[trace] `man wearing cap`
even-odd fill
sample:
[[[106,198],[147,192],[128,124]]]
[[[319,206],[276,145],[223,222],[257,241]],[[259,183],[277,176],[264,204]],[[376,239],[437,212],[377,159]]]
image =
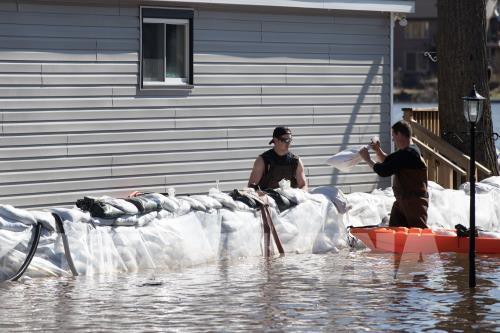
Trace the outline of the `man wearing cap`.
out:
[[[248,186],[263,189],[274,189],[279,187],[279,181],[286,179],[290,181],[292,187],[307,190],[307,187],[303,164],[299,157],[293,154],[289,151],[289,147],[292,141],[292,135],[291,131],[288,127],[278,126],[273,130],[273,137],[269,144],[273,143],[274,147],[258,156],[254,163],[252,171],[249,179]]]

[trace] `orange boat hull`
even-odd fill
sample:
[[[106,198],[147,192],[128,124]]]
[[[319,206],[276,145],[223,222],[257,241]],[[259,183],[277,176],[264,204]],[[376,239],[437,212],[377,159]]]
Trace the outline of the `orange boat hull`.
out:
[[[446,235],[434,233],[431,229],[396,227],[386,227],[358,228],[354,227],[349,230],[354,236],[360,240],[373,251],[399,253],[427,253],[446,252],[469,253],[469,237],[458,237],[455,235]],[[476,237],[476,253],[492,254],[496,254],[500,253],[500,239],[496,238]]]

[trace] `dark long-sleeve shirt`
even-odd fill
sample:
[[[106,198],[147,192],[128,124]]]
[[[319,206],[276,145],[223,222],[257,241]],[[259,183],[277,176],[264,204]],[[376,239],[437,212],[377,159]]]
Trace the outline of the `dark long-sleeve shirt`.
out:
[[[421,154],[419,148],[415,145],[412,144],[406,148],[398,150],[393,153],[388,155],[382,163],[375,163],[373,167],[374,170],[379,176],[384,177],[392,176],[402,169],[421,169],[426,167],[420,156]]]
[[[420,151],[417,146],[411,145],[405,149],[401,149],[387,156],[383,163],[375,163],[373,169],[380,176],[385,177],[394,175],[393,190],[397,199],[399,198],[411,196],[412,197],[427,197],[427,167],[421,156]]]

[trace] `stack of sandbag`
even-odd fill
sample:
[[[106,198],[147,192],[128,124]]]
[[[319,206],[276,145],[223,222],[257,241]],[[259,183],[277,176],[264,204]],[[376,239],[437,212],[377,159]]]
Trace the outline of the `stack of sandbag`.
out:
[[[0,206],[0,278],[6,279],[17,270],[26,258],[33,227],[37,224],[43,225],[38,250],[25,276],[54,276],[71,274],[65,254],[67,248],[77,274],[94,274],[118,272],[132,272],[142,269],[160,269],[196,265],[226,257],[263,256],[263,224],[260,207],[264,205],[269,206],[274,225],[280,237],[286,252],[321,252],[336,251],[342,244],[342,217],[335,205],[323,195],[311,194],[285,186],[271,191],[272,195],[263,196],[252,189],[235,190],[229,193],[224,193],[216,189],[210,189],[208,195],[175,196],[173,192],[166,195],[157,193],[137,194],[131,198],[121,199],[106,196],[98,197],[85,197],[79,200],[74,208],[53,208],[47,211],[30,212],[9,206]],[[52,213],[61,219],[67,242],[63,242]]]
[[[65,273],[64,269],[61,269],[59,264],[64,263],[64,249],[60,246],[53,246],[57,238],[55,223],[55,219],[50,212],[42,211],[29,211],[22,209],[16,208],[10,205],[0,205],[0,280],[4,280],[9,278],[16,274],[26,260],[31,247],[35,245],[33,229],[38,223],[42,226],[38,242],[36,253],[29,266],[27,272],[31,276],[57,276]]]

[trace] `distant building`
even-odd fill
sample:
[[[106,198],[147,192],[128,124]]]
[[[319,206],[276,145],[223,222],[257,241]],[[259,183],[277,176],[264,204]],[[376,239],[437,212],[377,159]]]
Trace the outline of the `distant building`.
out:
[[[405,16],[406,22],[400,25],[401,20],[397,20],[394,26],[394,83],[395,87],[407,89],[416,88],[421,88],[425,85],[429,86],[429,82],[436,82],[437,72],[437,62],[438,56],[436,49],[438,25],[437,0],[420,0],[415,2],[415,12]],[[500,70],[500,59],[499,55],[500,41],[500,25],[498,21],[499,12],[497,8],[497,0],[488,0],[487,5],[487,43],[490,66],[493,75]]]
[[[394,26],[394,82],[395,86],[410,88],[418,87],[422,83],[422,79],[436,76],[437,67],[430,57],[436,57],[436,42],[438,25],[436,0],[420,0],[416,2],[415,13],[411,13],[406,16],[407,23],[404,27],[398,20]],[[425,52],[429,52],[427,57]]]

